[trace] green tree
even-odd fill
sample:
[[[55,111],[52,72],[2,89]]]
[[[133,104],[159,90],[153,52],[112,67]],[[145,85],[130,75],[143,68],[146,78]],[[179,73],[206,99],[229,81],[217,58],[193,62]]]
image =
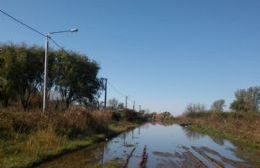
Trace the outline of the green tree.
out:
[[[226,100],[221,99],[219,100],[214,101],[212,105],[211,106],[211,110],[215,112],[223,112],[224,111],[225,101]]]
[[[187,105],[187,106],[185,110],[186,115],[187,114],[194,113],[205,112],[206,110],[205,106],[202,104],[191,104]]]
[[[20,45],[6,44],[8,45],[0,45],[1,50],[0,55],[0,102],[2,106],[7,106],[12,103],[21,104],[25,111],[31,106],[33,96],[41,96],[43,88],[43,83],[44,49],[36,46],[29,47],[24,44]],[[102,82],[97,77],[99,66],[95,61],[89,60],[86,56],[73,52],[68,53],[63,51],[50,50],[48,55],[49,57],[48,64],[48,81],[47,85],[49,92],[55,90],[59,92],[60,96],[68,108],[74,101],[85,105],[93,104],[92,105],[97,103],[97,98],[99,95],[99,90]]]
[[[20,45],[9,45],[1,46],[2,50],[1,55],[2,64],[0,68],[0,73],[2,78],[6,79],[6,85],[2,89],[1,94],[4,106],[8,105],[10,100],[14,101],[18,98],[24,109],[24,110],[28,109],[33,94],[37,92],[39,87],[42,82],[43,63],[42,58],[44,54],[44,50],[41,48],[35,46],[29,47],[24,44]]]
[[[238,112],[256,112],[257,110],[257,103],[256,101],[257,95],[260,91],[260,86],[256,86],[254,87],[250,87],[246,89],[241,89],[236,91],[235,94],[235,98],[236,98],[231,104],[230,108],[235,111]]]
[[[1,100],[0,98],[1,104],[2,106],[7,107],[10,103],[12,100],[13,102],[16,97],[16,82],[15,82],[17,75],[15,75],[15,71],[17,71],[17,66],[16,68],[17,62],[15,46],[11,45],[10,46],[6,45],[1,45],[0,47],[2,50],[0,54],[1,65],[0,68],[0,74],[2,81],[0,94]]]
[[[95,102],[99,90],[101,85],[101,83],[97,76],[99,69],[99,67],[97,63],[88,59],[86,56],[81,55],[74,52],[66,53],[68,52],[59,51],[59,52],[55,66],[55,72],[56,77],[54,81],[55,81],[55,88],[60,94],[62,99],[65,103],[67,108],[74,102],[78,102],[85,105],[88,105]]]

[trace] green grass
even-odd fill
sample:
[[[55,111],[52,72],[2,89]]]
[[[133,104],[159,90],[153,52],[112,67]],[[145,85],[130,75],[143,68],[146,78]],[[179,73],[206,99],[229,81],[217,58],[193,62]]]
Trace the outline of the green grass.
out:
[[[227,139],[231,141],[238,146],[244,146],[249,147],[253,149],[260,149],[260,144],[256,143],[250,139],[241,138],[235,135],[228,133],[224,131],[220,131],[216,129],[207,126],[197,125],[192,125],[188,127],[194,130],[203,134],[206,134],[215,137],[219,137]]]
[[[121,121],[123,122],[116,122],[109,125],[109,128],[110,132],[117,134],[121,133],[127,130],[132,129],[138,126],[140,124],[138,123],[129,122],[125,122]]]
[[[236,151],[235,149],[236,155],[245,160],[249,161],[251,164],[257,166],[255,167],[260,167],[260,157],[259,159],[260,154],[259,150],[260,148],[260,144],[258,144],[251,140],[252,139],[247,139],[241,138],[235,135],[228,133],[224,131],[220,131],[216,129],[205,126],[197,125],[190,125],[189,128],[200,133],[208,135],[214,137],[218,138],[222,138],[230,140],[231,142],[237,146]]]
[[[74,151],[78,149],[92,145],[101,141],[104,140],[104,136],[98,135],[97,136],[93,136],[80,139],[71,140],[65,139],[63,144],[57,144],[57,146],[52,147],[52,150],[44,149],[34,149],[34,151],[27,151],[29,150],[24,148],[26,148],[26,142],[22,142],[17,144],[14,146],[10,144],[6,143],[2,144],[7,146],[7,148],[9,148],[10,152],[5,154],[0,160],[0,167],[2,168],[23,167],[30,167],[34,165],[36,165],[44,161],[49,160],[62,155],[62,154]]]
[[[67,153],[86,147],[93,145],[104,140],[108,136],[114,136],[125,131],[138,126],[139,125],[135,123],[125,122],[114,123],[109,125],[108,135],[102,134],[97,134],[85,137],[79,138],[70,139],[66,137],[61,137],[56,134],[51,130],[39,131],[33,134],[28,135],[24,137],[17,137],[17,141],[12,142],[8,141],[0,141],[0,167],[2,168],[31,167],[39,164],[45,161],[53,159]],[[114,162],[110,162],[106,167],[110,168],[114,167],[118,167],[118,163]]]

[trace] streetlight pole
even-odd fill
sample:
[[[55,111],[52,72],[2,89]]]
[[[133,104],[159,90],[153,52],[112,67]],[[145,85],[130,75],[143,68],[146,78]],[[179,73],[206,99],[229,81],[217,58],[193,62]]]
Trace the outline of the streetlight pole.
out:
[[[48,33],[45,37],[45,52],[44,67],[44,83],[43,98],[43,112],[45,112],[47,105],[47,83],[48,69],[47,71],[48,67],[48,49],[49,45],[48,47],[49,43],[48,45],[49,41],[48,42],[49,38],[49,34]]]
[[[47,96],[48,92],[47,88],[48,74],[48,55],[49,43],[49,39],[51,34],[55,34],[69,32],[78,32],[78,29],[77,28],[73,28],[69,30],[68,30],[52,32],[46,34],[45,37],[45,51],[44,68],[44,82],[43,99],[43,112],[45,112],[47,107]]]

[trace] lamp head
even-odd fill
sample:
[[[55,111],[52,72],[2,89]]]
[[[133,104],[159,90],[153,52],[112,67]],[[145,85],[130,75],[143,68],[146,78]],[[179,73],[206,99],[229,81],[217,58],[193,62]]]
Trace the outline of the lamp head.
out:
[[[72,28],[71,27],[70,32],[78,32],[78,28]]]

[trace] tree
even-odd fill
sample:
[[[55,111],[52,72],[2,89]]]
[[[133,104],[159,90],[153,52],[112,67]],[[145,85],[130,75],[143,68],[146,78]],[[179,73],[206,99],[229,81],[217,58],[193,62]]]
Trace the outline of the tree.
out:
[[[67,107],[69,107],[72,103],[76,101],[82,104],[87,105],[91,103],[95,102],[101,85],[101,81],[97,78],[97,74],[99,70],[99,65],[95,62],[90,60],[85,56],[72,52],[66,53],[68,52],[59,51],[59,53],[57,56],[57,61],[55,67],[55,77],[56,75],[55,84],[55,88],[60,94]]]
[[[0,57],[0,104],[3,106],[8,106],[12,103],[21,104],[24,110],[27,110],[31,105],[32,98],[36,95],[41,97],[41,95],[43,88],[43,82],[44,48],[35,46],[29,47],[26,44],[18,45],[9,44],[11,45],[0,45],[1,50]],[[89,60],[86,56],[73,52],[65,52],[61,50],[59,51],[50,49],[49,53],[48,68],[48,81],[47,85],[49,92],[49,96],[51,91],[56,90],[60,94],[66,105],[68,107],[74,102],[86,105],[92,104],[90,105],[96,104],[98,95],[99,97],[99,90],[102,82],[97,77],[99,66],[95,61]]]
[[[172,117],[171,113],[166,111],[164,112],[163,112],[160,114],[164,119]]]
[[[185,113],[188,114],[197,113],[201,112],[205,112],[206,110],[205,106],[202,104],[191,104],[187,105],[187,106],[185,110]]]
[[[42,48],[36,47],[31,47],[23,46],[19,48],[17,48],[17,63],[16,65],[17,71],[15,71],[16,75],[15,76],[19,75],[20,76],[13,80],[16,82],[16,90],[19,98],[24,109],[25,111],[29,108],[32,96],[32,95],[37,93],[39,88],[42,83],[43,79],[42,80],[43,68],[43,59],[44,51]]]
[[[235,111],[238,112],[246,112],[250,111],[250,110],[247,103],[242,99],[238,99],[240,100],[236,100],[232,102],[230,108]]]
[[[119,103],[118,105],[118,109],[124,109],[124,103]]]
[[[207,115],[206,111],[207,113],[207,111],[204,105],[202,104],[191,104],[187,105],[187,106],[185,110],[184,115],[192,118],[202,117]]]
[[[226,100],[221,99],[219,100],[217,100],[214,102],[213,103],[211,106],[211,110],[215,112],[223,112],[224,111],[225,101]]]
[[[114,98],[112,100],[111,98],[108,102],[110,108],[111,107],[113,109],[117,109],[119,104],[118,100]]]
[[[236,98],[231,104],[230,108],[235,111],[238,112],[253,112],[257,111],[257,103],[256,101],[257,95],[260,91],[260,86],[256,86],[254,87],[250,87],[247,89],[241,89],[236,91],[235,94],[235,98]]]
[[[20,45],[4,45],[0,47],[4,49],[1,53],[1,64],[0,71],[1,77],[6,80],[6,86],[5,84],[1,91],[2,103],[6,107],[10,101],[14,101],[17,99],[19,99],[24,109],[24,110],[28,109],[32,95],[32,94],[36,93],[39,86],[42,81],[43,61],[42,57],[44,54],[44,49],[35,46],[33,47],[29,47],[24,44]]]

